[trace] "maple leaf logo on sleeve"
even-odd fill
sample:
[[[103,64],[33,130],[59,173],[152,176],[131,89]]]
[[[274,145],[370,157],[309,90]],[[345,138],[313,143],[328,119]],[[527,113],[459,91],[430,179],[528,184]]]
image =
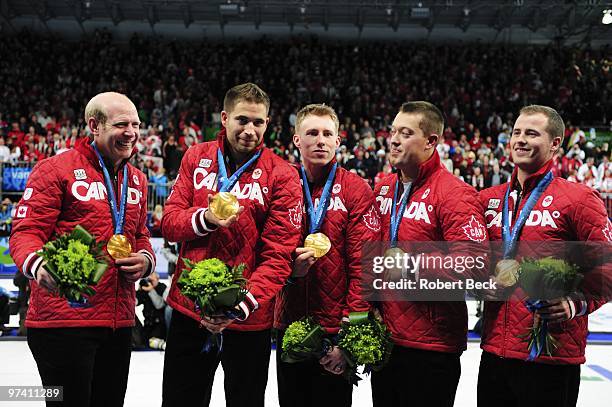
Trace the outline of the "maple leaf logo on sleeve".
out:
[[[380,218],[374,206],[372,206],[367,214],[363,215],[363,219],[366,226],[367,227],[371,230],[375,232],[379,232],[380,230],[381,225]]]
[[[473,214],[470,220],[464,227],[463,225],[463,230],[466,236],[471,240],[480,243],[486,239],[486,230],[484,226],[476,219]]]
[[[302,219],[303,210],[302,208],[302,204],[300,201],[294,208],[290,208],[289,211],[289,220],[292,225],[297,229],[301,229]]]

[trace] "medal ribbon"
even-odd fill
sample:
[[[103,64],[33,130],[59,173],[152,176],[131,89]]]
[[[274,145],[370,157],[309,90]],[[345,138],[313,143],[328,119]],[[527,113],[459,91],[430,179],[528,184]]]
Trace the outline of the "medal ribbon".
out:
[[[123,179],[121,193],[121,199],[119,209],[118,211],[117,208],[116,198],[109,172],[105,165],[102,157],[94,141],[91,144],[95,152],[98,159],[104,175],[105,183],[107,190],[107,199],[109,203],[111,211],[111,214],[114,226],[114,234],[122,234],[125,218],[125,212],[127,193],[127,187],[128,171],[127,164],[124,165],[123,172]]]
[[[244,164],[233,173],[231,177],[228,178],[227,171],[223,155],[219,148],[217,153],[218,161],[219,173],[218,182],[219,188],[219,192],[229,192],[237,182],[239,178],[249,166],[257,160],[261,154],[261,150],[260,150]]]
[[[397,195],[399,191],[399,178],[396,181],[393,197],[393,201],[391,210],[390,233],[390,242],[392,248],[397,247],[397,242],[399,227],[408,202],[408,197],[411,191],[412,182],[404,193],[401,198],[399,212],[398,214],[397,209]]]
[[[513,228],[511,229],[509,224],[510,220],[508,203],[511,185],[508,185],[505,196],[502,217],[502,233],[504,244],[504,259],[510,258],[513,256],[515,247],[523,227],[529,216],[531,211],[545,190],[552,181],[554,177],[552,171],[549,171],[539,182],[536,187],[530,195],[525,205],[516,218],[516,221]],[[519,208],[514,208],[515,212]]]
[[[307,213],[309,217],[309,234],[317,233],[320,229],[327,211],[331,194],[330,193],[332,185],[334,180],[337,167],[337,163],[334,163],[329,173],[317,208],[315,210],[310,190],[308,184],[308,180],[303,166],[300,166],[300,170],[305,198],[305,202],[307,206]]]

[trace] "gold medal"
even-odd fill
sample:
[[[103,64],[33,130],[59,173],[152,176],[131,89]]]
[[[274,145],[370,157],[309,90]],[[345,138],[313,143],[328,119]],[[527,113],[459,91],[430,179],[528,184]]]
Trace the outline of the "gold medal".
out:
[[[512,259],[505,259],[498,262],[495,269],[495,279],[500,286],[505,287],[510,287],[516,284],[518,281],[520,265],[516,260]]]
[[[209,208],[214,216],[220,220],[224,220],[229,218],[232,216],[237,214],[240,206],[238,201],[236,197],[232,194],[228,192],[218,192],[212,199]]]
[[[130,255],[132,248],[130,243],[126,236],[121,234],[114,234],[109,240],[107,244],[107,251],[115,260],[128,257]]]
[[[325,234],[321,233],[314,233],[307,236],[304,243],[304,247],[310,248],[314,249],[314,257],[319,258],[324,256],[328,253],[331,248],[331,243],[329,239]]]
[[[400,265],[403,264],[403,260],[405,252],[401,248],[397,247],[393,247],[386,250],[384,254],[384,258],[392,258],[394,262],[393,267],[389,268],[385,268],[383,280],[388,282],[393,281],[399,281],[403,278],[407,278],[407,269],[406,269]],[[397,264],[399,256],[400,262],[401,263]]]

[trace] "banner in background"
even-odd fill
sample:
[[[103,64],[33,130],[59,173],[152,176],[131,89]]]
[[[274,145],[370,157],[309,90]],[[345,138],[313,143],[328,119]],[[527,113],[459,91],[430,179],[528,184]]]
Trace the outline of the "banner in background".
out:
[[[33,168],[27,167],[10,167],[6,166],[3,168],[3,172],[2,187],[3,191],[9,191],[13,192],[24,191],[27,180]]]

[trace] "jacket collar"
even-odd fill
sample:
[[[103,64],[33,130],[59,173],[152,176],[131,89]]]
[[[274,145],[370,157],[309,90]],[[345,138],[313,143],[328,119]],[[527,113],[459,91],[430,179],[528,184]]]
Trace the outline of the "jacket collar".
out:
[[[553,159],[548,161],[536,172],[527,177],[525,181],[522,189],[522,193],[526,194],[536,187],[538,183],[551,169],[553,165]],[[511,181],[510,185],[513,190],[517,189],[518,181],[517,176],[518,170],[516,166],[512,174]]]
[[[431,176],[442,168],[439,155],[435,148],[432,156],[427,160],[419,165],[417,177],[413,182],[413,187],[419,185],[423,183]],[[401,175],[399,170],[397,170],[397,178],[401,185]]]

